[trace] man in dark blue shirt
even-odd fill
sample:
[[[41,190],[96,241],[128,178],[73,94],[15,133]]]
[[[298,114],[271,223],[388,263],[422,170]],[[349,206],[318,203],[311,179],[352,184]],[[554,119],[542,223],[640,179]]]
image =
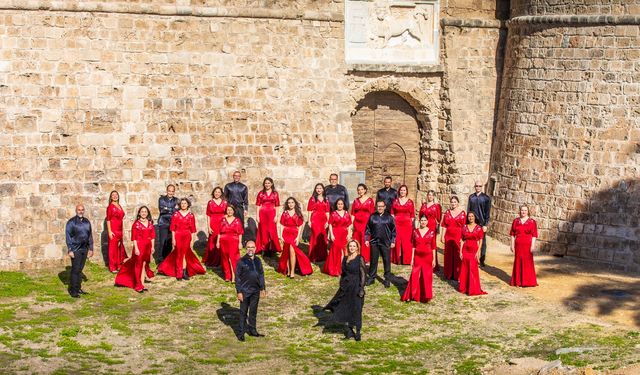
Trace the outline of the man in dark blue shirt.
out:
[[[266,290],[263,266],[259,258],[255,257],[256,245],[254,241],[247,241],[246,246],[246,254],[237,262],[235,278],[237,297],[240,302],[240,318],[238,336],[238,340],[245,341],[244,333],[248,333],[250,336],[261,337],[265,335],[258,333],[256,326],[258,304],[261,297],[266,297]],[[245,327],[247,324],[247,311],[248,313],[248,331]]]
[[[240,181],[241,177],[241,172],[236,170],[233,174],[233,181],[225,185],[224,190],[224,195],[228,203],[232,204],[236,208],[235,212],[236,217],[238,217],[244,226],[245,222],[244,219],[248,214],[249,201],[248,198],[248,187]]]
[[[178,200],[175,196],[175,186],[171,184],[166,187],[166,195],[160,197],[158,202],[159,210],[159,215],[157,227],[158,231],[158,242],[159,262],[161,262],[168,256],[172,249],[172,235],[170,230],[171,220],[174,213],[178,208]]]
[[[347,212],[349,208],[349,201],[348,192],[345,186],[338,184],[338,174],[332,173],[329,178],[330,184],[327,186],[325,186],[325,195],[330,205],[330,210],[333,211],[336,209],[335,204],[338,199],[342,198],[344,200],[345,206],[344,208]]]
[[[384,277],[383,284],[387,289],[390,285],[389,279],[391,275],[390,256],[390,249],[395,247],[396,232],[395,219],[385,210],[387,205],[382,201],[378,201],[376,204],[377,213],[372,214],[369,219],[366,227],[365,238],[365,244],[371,247],[371,259],[368,278],[366,285],[370,285],[374,283],[377,276],[377,272],[379,256],[382,255],[384,270]]]
[[[474,187],[476,192],[469,196],[468,203],[467,212],[473,212],[475,215],[477,224],[482,226],[484,233],[484,235],[481,247],[480,266],[485,267],[486,249],[486,233],[488,229],[491,205],[491,198],[482,191],[483,186],[480,181],[475,181]]]
[[[85,210],[84,205],[80,204],[75,207],[76,215],[68,220],[65,229],[66,244],[68,249],[68,254],[72,262],[68,292],[74,298],[79,298],[81,294],[87,294],[81,287],[81,276],[87,257],[93,257],[93,241],[91,223],[84,215]]]
[[[386,209],[385,209],[387,213],[389,213],[393,204],[394,200],[398,197],[397,190],[391,187],[392,185],[392,176],[386,176],[383,181],[385,187],[377,191],[376,197],[376,201],[381,201],[385,202]]]

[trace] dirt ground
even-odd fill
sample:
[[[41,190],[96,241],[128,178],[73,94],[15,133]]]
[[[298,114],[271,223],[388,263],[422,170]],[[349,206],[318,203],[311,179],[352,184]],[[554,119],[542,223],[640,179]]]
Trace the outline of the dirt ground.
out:
[[[640,328],[640,275],[627,274],[604,268],[596,264],[569,257],[559,257],[537,254],[535,258],[536,270],[538,277],[539,286],[535,288],[522,288],[520,292],[542,300],[565,306],[570,310],[590,315],[608,321],[626,325],[632,327]],[[509,247],[489,238],[488,245],[490,249],[484,274],[488,280],[500,280],[508,284],[510,278],[513,256]]]
[[[113,276],[101,265],[91,264],[84,270],[87,280],[83,287],[92,293],[78,300],[71,299],[66,293],[68,270],[43,270],[27,274],[0,271],[0,373],[20,374],[119,373],[144,374],[425,374],[582,374],[605,373],[627,375],[640,373],[640,339],[638,278],[631,275],[618,275],[575,260],[541,255],[536,257],[540,286],[536,288],[515,288],[508,285],[512,258],[507,247],[490,240],[487,266],[480,273],[485,296],[469,297],[456,292],[456,283],[443,279],[441,273],[435,273],[433,283],[434,299],[427,304],[404,303],[399,300],[410,271],[408,266],[393,266],[394,285],[386,290],[379,282],[367,288],[363,320],[363,342],[343,341],[343,332],[321,308],[335,293],[339,280],[320,273],[320,265],[314,265],[314,275],[289,280],[274,271],[278,258],[265,258],[268,297],[260,302],[258,328],[267,337],[239,342],[234,335],[239,313],[233,285],[224,282],[216,269],[184,283],[160,275],[148,284],[150,291],[141,295],[129,289],[113,287]]]

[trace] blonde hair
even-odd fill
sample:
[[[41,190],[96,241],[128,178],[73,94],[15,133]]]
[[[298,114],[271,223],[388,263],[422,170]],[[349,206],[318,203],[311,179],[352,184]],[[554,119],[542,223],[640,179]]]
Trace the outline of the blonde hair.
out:
[[[346,246],[347,250],[348,250],[350,244],[352,243],[356,243],[357,253],[360,254],[361,254],[361,247],[360,243],[356,240],[353,240],[353,239],[349,241]]]

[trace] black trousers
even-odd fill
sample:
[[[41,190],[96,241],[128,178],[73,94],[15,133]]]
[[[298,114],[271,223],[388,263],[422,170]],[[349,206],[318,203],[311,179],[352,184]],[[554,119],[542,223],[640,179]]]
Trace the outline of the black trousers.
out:
[[[483,263],[484,263],[486,255],[486,231],[483,235],[483,241],[481,247],[480,262]]]
[[[260,297],[260,291],[253,293],[243,293],[243,300],[240,304],[240,312],[239,329],[239,333],[242,334],[246,332],[257,332],[256,326],[257,314],[258,305]],[[248,328],[247,325],[247,317],[248,319]]]
[[[78,294],[81,289],[82,271],[85,265],[88,253],[87,249],[74,252],[74,258],[70,261],[72,261],[70,277],[69,288],[69,292],[72,294]]]
[[[172,250],[172,234],[170,230],[170,226],[158,226],[158,245],[159,251],[161,255],[161,260],[164,260],[169,254]]]
[[[371,255],[369,271],[369,279],[375,279],[377,276],[377,271],[378,267],[379,257],[382,256],[384,271],[384,279],[388,279],[390,275],[391,271],[390,260],[390,251],[389,247],[382,244],[374,243],[370,243],[371,251]]]

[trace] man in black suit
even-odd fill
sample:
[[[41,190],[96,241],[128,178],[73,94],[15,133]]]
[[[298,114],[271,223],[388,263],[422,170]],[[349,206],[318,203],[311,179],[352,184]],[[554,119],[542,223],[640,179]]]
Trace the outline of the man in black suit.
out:
[[[397,190],[392,187],[392,176],[386,176],[383,181],[384,187],[377,192],[376,197],[376,202],[381,201],[385,202],[385,212],[390,213],[391,208],[395,199],[398,197]]]
[[[264,270],[260,259],[255,256],[256,245],[254,241],[247,241],[246,246],[246,254],[238,261],[236,269],[236,287],[237,297],[240,303],[240,318],[238,336],[238,340],[245,341],[245,333],[255,337],[262,337],[265,335],[259,334],[256,327],[258,303],[261,297],[266,297]],[[248,325],[247,322],[247,312],[248,314]]]
[[[178,200],[175,196],[175,192],[176,188],[172,183],[166,187],[166,195],[161,196],[158,201],[159,211],[159,216],[157,225],[158,233],[158,249],[160,261],[164,260],[172,250],[172,235],[170,230],[171,220],[173,215],[178,209]]]
[[[66,242],[68,250],[68,254],[71,259],[72,264],[71,268],[69,288],[68,293],[74,298],[79,298],[81,294],[89,294],[81,289],[81,279],[82,273],[87,257],[93,257],[93,241],[91,223],[84,215],[85,210],[84,205],[80,204],[75,207],[76,215],[67,222],[65,229]]]
[[[236,170],[233,174],[233,181],[225,185],[224,190],[224,195],[228,203],[229,203],[236,207],[235,214],[240,220],[244,227],[245,223],[245,218],[248,214],[249,201],[248,198],[248,189],[246,185],[241,182],[241,172]]]

